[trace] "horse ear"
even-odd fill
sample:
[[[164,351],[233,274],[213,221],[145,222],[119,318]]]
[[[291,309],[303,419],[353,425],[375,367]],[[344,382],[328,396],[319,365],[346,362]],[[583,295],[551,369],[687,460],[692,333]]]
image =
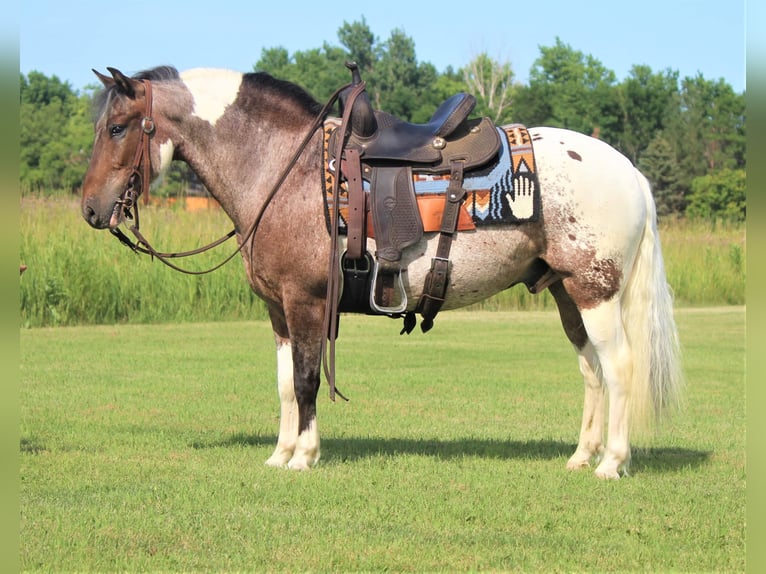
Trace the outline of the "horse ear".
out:
[[[106,88],[107,88],[114,84],[114,80],[110,77],[105,75],[94,69],[91,69],[94,73]]]
[[[113,80],[125,95],[132,99],[135,98],[136,94],[133,80],[123,74],[122,72],[115,68],[107,67],[107,69],[112,75]]]

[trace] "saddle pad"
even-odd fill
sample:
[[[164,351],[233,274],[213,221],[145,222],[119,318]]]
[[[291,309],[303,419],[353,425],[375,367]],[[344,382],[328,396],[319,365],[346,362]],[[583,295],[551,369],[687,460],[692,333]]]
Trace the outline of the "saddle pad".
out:
[[[538,220],[540,212],[540,193],[531,138],[526,128],[519,123],[497,128],[501,135],[501,147],[496,160],[481,168],[465,173],[463,186],[467,193],[466,199],[461,208],[458,224],[458,231],[470,230],[483,225],[514,224]],[[425,232],[439,231],[445,195],[449,182],[450,174],[436,175],[413,172],[413,183]],[[325,213],[328,230],[330,225],[330,215],[334,209],[333,186],[335,174],[333,162],[329,160],[328,145],[330,135],[340,124],[340,119],[332,118],[325,121],[324,128],[323,161],[323,184],[325,191]],[[339,232],[345,235],[348,210],[347,186],[341,181],[339,197]],[[368,218],[368,237],[374,237],[372,225]],[[364,180],[364,190],[369,193],[369,182]]]

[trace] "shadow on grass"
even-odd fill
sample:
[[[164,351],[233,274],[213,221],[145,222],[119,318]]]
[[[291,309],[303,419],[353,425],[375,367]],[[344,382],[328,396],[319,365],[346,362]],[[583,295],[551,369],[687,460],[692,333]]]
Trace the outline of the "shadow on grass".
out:
[[[554,440],[508,441],[470,438],[451,440],[347,437],[338,438],[322,438],[322,462],[350,462],[372,457],[394,457],[400,455],[413,455],[446,459],[472,457],[513,460],[541,460],[566,459],[576,450],[576,444]],[[670,448],[634,449],[630,468],[631,474],[643,471],[670,472],[687,468],[696,468],[706,464],[712,453],[692,449]],[[276,436],[237,433],[223,440],[211,442],[195,442],[190,445],[198,449],[235,446],[276,446]]]

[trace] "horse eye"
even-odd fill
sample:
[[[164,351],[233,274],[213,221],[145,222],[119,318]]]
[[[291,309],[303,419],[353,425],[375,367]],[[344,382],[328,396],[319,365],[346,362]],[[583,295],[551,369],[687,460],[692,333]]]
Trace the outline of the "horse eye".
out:
[[[112,125],[109,129],[109,133],[112,138],[118,137],[122,135],[123,134],[125,130],[125,126],[121,125]]]

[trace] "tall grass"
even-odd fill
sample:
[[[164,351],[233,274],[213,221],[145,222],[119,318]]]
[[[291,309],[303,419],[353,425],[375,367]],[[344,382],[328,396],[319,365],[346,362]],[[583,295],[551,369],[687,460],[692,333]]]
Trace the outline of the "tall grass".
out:
[[[22,277],[20,291],[22,324],[26,326],[47,326],[84,324],[139,323],[251,319],[266,318],[265,307],[249,288],[239,258],[208,276],[190,276],[175,272],[149,257],[133,254],[107,233],[93,231],[80,216],[78,202],[71,200],[37,200],[24,198],[21,205],[20,262],[29,267]],[[206,244],[229,231],[233,225],[219,209],[188,213],[182,209],[156,208],[150,206],[141,210],[141,229],[161,250],[182,251]],[[183,266],[200,270],[217,263],[237,247],[232,240],[216,250],[197,256]]]
[[[722,305],[740,305],[745,303],[746,253],[746,228],[744,223],[728,223],[701,221],[670,220],[662,224],[660,229],[668,279],[678,304],[689,306]]]
[[[20,263],[28,266],[20,287],[22,325],[31,327],[64,325],[255,319],[266,317],[265,306],[250,292],[239,257],[213,274],[199,277],[182,275],[147,257],[132,254],[105,232],[95,232],[83,222],[77,200],[23,198],[21,205]],[[679,304],[688,306],[743,304],[745,280],[745,225],[729,226],[674,221],[660,226],[669,280]],[[179,208],[150,207],[142,209],[141,225],[147,236],[162,250],[185,250],[205,244],[222,235],[231,228],[231,223],[220,210],[186,211]],[[484,310],[552,310],[555,305],[550,294],[532,295],[521,285],[493,297],[475,307]],[[236,247],[232,241],[214,251],[193,258],[186,266],[203,269],[219,261]]]

